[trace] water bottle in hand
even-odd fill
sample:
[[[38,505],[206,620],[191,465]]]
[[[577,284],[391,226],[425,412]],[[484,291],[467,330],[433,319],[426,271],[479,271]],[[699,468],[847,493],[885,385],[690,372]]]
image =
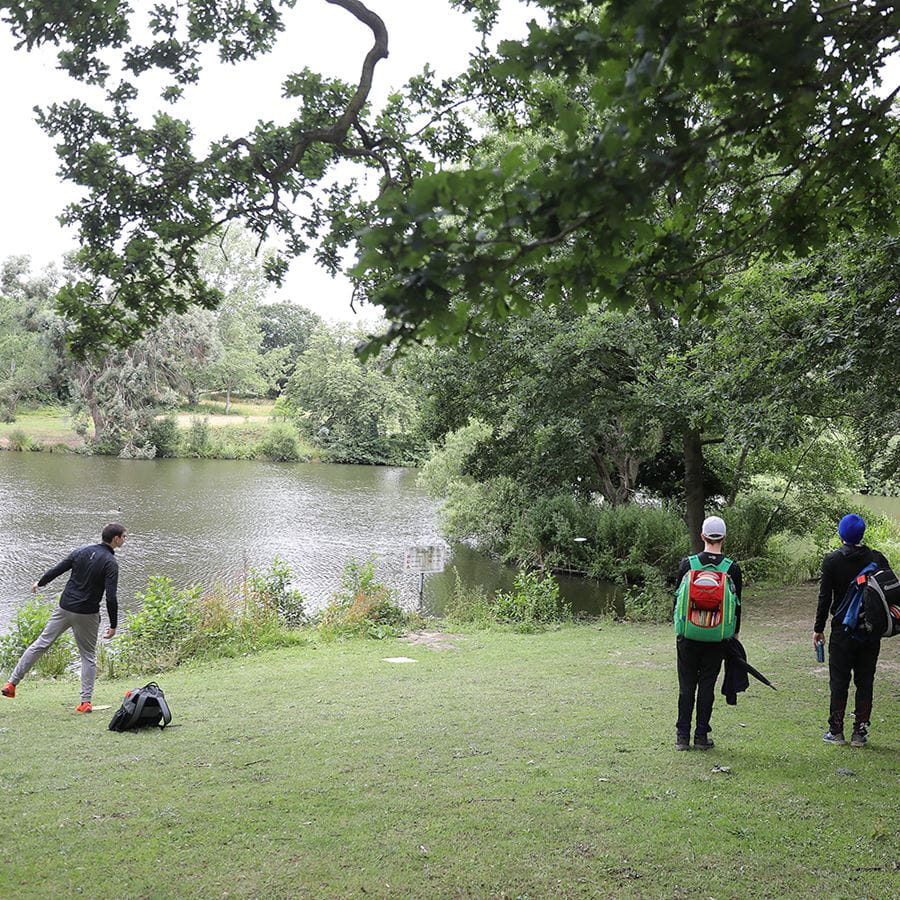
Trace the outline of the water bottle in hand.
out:
[[[815,645],[816,658],[819,663],[823,663],[825,658],[824,647],[824,641],[817,641]]]

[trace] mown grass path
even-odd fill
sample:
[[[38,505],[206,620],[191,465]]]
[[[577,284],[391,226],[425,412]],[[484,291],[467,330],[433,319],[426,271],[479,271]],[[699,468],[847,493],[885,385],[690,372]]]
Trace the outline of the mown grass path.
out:
[[[760,601],[748,592],[743,640],[753,662],[779,684],[778,694],[755,683],[733,709],[718,698],[713,718],[715,751],[673,752],[676,683],[671,628],[603,623],[536,635],[490,632],[464,634],[457,651],[437,652],[398,641],[315,645],[185,668],[159,676],[179,726],[163,732],[114,734],[106,730],[110,712],[80,718],[70,711],[77,699],[76,683],[25,682],[15,700],[0,703],[0,794],[5,834],[0,846],[0,897],[317,897],[330,896],[475,897],[890,897],[900,892],[897,789],[900,772],[900,641],[884,642],[870,748],[831,747],[821,742],[827,705],[826,669],[816,665],[808,635],[812,592],[807,589]],[[131,681],[99,683],[95,701],[115,704]],[[416,664],[388,665],[387,656],[414,656]]]

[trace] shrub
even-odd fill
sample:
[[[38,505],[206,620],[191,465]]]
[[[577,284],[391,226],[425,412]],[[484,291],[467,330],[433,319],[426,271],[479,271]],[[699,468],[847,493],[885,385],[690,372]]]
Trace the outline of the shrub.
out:
[[[211,439],[209,423],[207,419],[193,416],[184,441],[185,452],[190,456],[203,458],[210,456]]]
[[[670,578],[676,573],[680,559],[688,552],[688,539],[682,519],[676,512],[666,507],[649,507],[632,503],[620,506],[605,506],[596,508],[586,551],[590,557],[589,575],[600,580],[630,583],[643,582],[651,568],[665,578]]]
[[[406,628],[409,619],[396,603],[394,592],[376,578],[374,559],[361,564],[350,558],[344,565],[341,588],[323,612],[319,625],[320,635],[330,639],[347,635],[367,636],[377,639],[400,635]]]
[[[636,622],[662,623],[671,621],[673,617],[673,591],[666,583],[665,578],[656,569],[648,568],[641,583],[630,586],[624,596],[624,613],[626,619]]]
[[[39,637],[57,604],[47,602],[38,597],[30,599],[16,610],[9,624],[7,633],[0,637],[0,668],[10,670],[30,644]],[[57,677],[63,674],[74,661],[77,655],[76,645],[71,634],[67,631],[57,639],[51,647],[36,663],[35,669],[39,674],[49,677]]]
[[[176,418],[170,414],[161,418],[154,420],[147,432],[146,438],[147,442],[156,446],[156,457],[168,458],[177,456],[181,442],[181,435]]]
[[[201,589],[197,584],[178,592],[168,576],[150,576],[146,592],[137,595],[141,603],[141,609],[127,617],[125,633],[118,643],[117,658],[129,671],[157,671],[177,665],[196,653],[200,645],[202,616],[201,603]]]
[[[596,518],[603,513],[603,508],[584,500],[580,500],[568,493],[546,497],[540,497],[530,502],[517,516],[510,529],[507,557],[527,566],[546,568],[562,567],[573,568],[587,568],[589,564],[584,554],[584,550],[574,538],[592,534]]]
[[[125,444],[119,436],[108,436],[100,439],[92,439],[88,443],[91,453],[95,455],[112,456],[118,456]]]
[[[454,583],[444,611],[444,615],[446,619],[464,624],[486,627],[495,621],[490,597],[482,585],[466,585],[462,582],[458,570],[454,567]]]
[[[20,428],[15,428],[10,431],[7,440],[7,446],[9,450],[18,452],[30,450],[32,445],[31,438]]]
[[[289,425],[281,423],[277,423],[270,428],[267,434],[257,446],[257,455],[275,461],[306,461],[300,449],[297,431]]]
[[[254,458],[255,452],[255,447],[247,442],[235,444],[221,438],[214,443],[211,443],[205,455],[212,458],[233,460],[240,459],[250,459]]]
[[[157,454],[157,449],[155,445],[151,443],[143,444],[137,444],[130,440],[123,446],[118,455],[120,459],[140,459],[147,460],[154,459]]]
[[[742,496],[729,508],[723,512],[728,527],[725,551],[730,557],[740,560],[743,569],[744,562],[766,556],[768,552],[769,542],[775,533],[786,530],[790,523],[790,513],[781,509],[776,496],[762,492],[753,492]]]
[[[301,592],[290,587],[293,573],[282,558],[276,556],[267,571],[262,572],[252,569],[247,579],[246,592],[249,611],[261,617],[272,617],[280,624],[288,628],[296,628],[306,623],[305,598]]]
[[[517,574],[512,592],[506,593],[498,593],[491,602],[497,621],[527,626],[543,625],[572,619],[571,607],[561,600],[558,583],[552,574],[541,575],[534,571],[522,571]]]

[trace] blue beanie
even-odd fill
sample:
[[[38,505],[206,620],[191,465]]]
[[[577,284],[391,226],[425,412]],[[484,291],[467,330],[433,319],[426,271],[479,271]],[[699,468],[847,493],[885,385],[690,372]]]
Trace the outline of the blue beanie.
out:
[[[850,545],[857,545],[861,543],[866,527],[865,521],[858,514],[848,514],[843,517],[838,526],[838,533],[843,542]]]

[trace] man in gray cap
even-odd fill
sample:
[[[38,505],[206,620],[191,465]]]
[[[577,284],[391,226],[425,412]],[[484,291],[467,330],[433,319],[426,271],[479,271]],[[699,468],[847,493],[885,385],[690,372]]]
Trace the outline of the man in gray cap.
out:
[[[694,747],[700,751],[714,748],[714,743],[709,736],[715,686],[724,658],[724,641],[699,641],[680,635],[676,636],[677,666],[679,684],[678,715],[676,726],[676,750],[689,750],[692,719],[696,703],[696,726],[694,730]],[[705,567],[719,566],[726,558],[722,550],[727,528],[724,520],[718,516],[710,516],[704,520],[701,530],[704,548],[697,556],[700,564]],[[736,610],[735,636],[740,628],[740,601],[742,586],[742,576],[739,564],[733,561],[727,569],[738,603]],[[690,556],[681,560],[677,581],[679,586],[691,568]]]

